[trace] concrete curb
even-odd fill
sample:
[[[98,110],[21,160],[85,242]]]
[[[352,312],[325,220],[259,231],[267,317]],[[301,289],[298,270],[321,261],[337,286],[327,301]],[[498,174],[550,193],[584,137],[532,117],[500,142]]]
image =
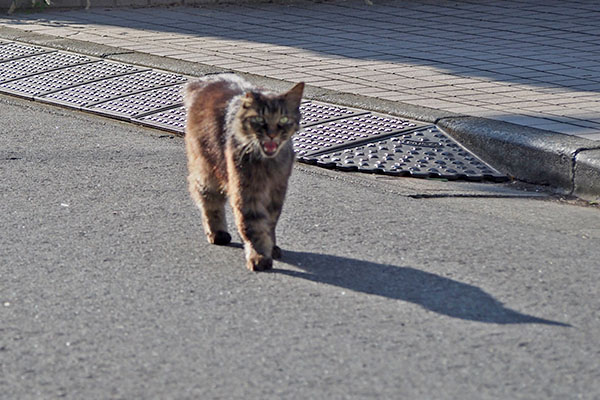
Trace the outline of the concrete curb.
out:
[[[589,199],[593,199],[600,195],[600,143],[586,139],[489,119],[473,117],[449,117],[437,121],[437,125],[491,165],[517,179],[531,183],[547,185],[555,188],[565,194],[570,194]]]
[[[525,182],[550,186],[561,193],[593,200],[600,198],[600,142],[495,120],[461,115],[431,108],[330,90],[307,85],[305,91],[307,98],[384,113],[435,124],[455,138],[478,156],[502,172]],[[24,42],[121,62],[169,71],[193,77],[214,73],[232,71],[196,62],[185,61],[71,39],[36,33],[8,27],[0,27],[0,38]],[[278,90],[288,90],[292,82],[234,71],[257,84]]]
[[[574,194],[579,197],[590,200],[596,200],[600,199],[600,150],[596,148],[597,149],[582,150],[575,156],[574,175]]]

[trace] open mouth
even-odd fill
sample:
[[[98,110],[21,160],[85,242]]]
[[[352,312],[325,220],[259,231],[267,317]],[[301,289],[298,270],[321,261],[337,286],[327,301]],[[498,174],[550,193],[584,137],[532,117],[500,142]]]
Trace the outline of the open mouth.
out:
[[[262,147],[266,155],[270,156],[274,155],[277,151],[278,147],[278,143],[274,141],[266,141],[262,143]]]

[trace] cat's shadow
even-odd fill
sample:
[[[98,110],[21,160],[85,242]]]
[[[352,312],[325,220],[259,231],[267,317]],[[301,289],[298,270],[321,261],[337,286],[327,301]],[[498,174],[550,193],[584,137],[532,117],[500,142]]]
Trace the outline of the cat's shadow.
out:
[[[533,323],[567,327],[572,325],[524,314],[508,308],[489,294],[475,286],[413,268],[381,264],[349,258],[322,254],[284,250],[282,259],[278,262],[296,267],[302,271],[279,268],[276,262],[271,272],[335,286],[349,290],[413,303],[436,313],[459,319],[486,323],[507,324]]]

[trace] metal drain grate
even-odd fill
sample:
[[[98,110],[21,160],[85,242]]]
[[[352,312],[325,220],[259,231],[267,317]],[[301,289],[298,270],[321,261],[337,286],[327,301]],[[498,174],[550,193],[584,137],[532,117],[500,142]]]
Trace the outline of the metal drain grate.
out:
[[[55,50],[46,49],[36,46],[25,45],[17,43],[11,42],[7,42],[3,43],[0,43],[0,62],[26,57],[33,55],[41,54],[45,53],[54,52]]]
[[[91,58],[75,54],[65,53],[46,53],[43,54],[26,57],[0,63],[0,83],[4,83],[13,80],[67,67],[92,62]]]
[[[457,179],[502,181],[508,178],[482,161],[434,126],[368,111],[308,100],[301,104],[302,119],[300,132],[294,136],[293,142],[299,161],[330,168],[395,175]],[[23,96],[126,120],[143,125],[180,134],[185,130],[186,115],[181,96],[182,86],[188,79],[181,75],[137,67],[39,47],[0,41],[0,92]]]
[[[94,104],[106,101],[163,86],[173,85],[187,81],[183,76],[151,70],[115,77],[102,80],[41,96],[40,100],[48,101],[72,107],[89,107]]]
[[[40,74],[24,79],[14,80],[0,85],[0,89],[9,93],[30,98],[47,94],[87,83],[121,75],[137,72],[142,70],[131,65],[117,63],[104,61],[98,61],[89,63],[65,68]]]
[[[150,127],[161,129],[180,134],[183,134],[185,130],[186,115],[184,106],[175,108],[152,114],[139,118],[135,118],[131,121]]]
[[[409,133],[396,135],[392,137],[315,156],[300,157],[300,161],[325,167],[357,171],[424,178],[428,177],[450,179],[480,180],[485,179],[497,181],[506,180],[506,176],[480,160],[434,126],[428,126]]]
[[[416,122],[379,114],[367,114],[303,128],[294,138],[294,146],[298,155],[303,156],[314,155],[326,151],[330,151],[356,143],[374,140],[379,137],[385,137],[403,131],[411,130],[424,125]]]
[[[302,115],[301,126],[306,127],[331,121],[369,113],[367,111],[318,102],[306,102],[301,104],[300,109]]]
[[[136,117],[141,117],[147,114],[155,113],[169,108],[173,108],[182,104],[182,90],[183,84],[179,84],[174,86],[166,87],[132,95],[101,103],[89,108],[90,111],[102,114],[119,117],[125,119],[130,119]]]

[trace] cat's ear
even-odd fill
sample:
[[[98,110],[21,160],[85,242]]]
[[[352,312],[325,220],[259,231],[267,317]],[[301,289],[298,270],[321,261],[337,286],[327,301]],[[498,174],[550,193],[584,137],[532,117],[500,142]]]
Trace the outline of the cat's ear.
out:
[[[246,92],[245,96],[243,98],[242,104],[243,108],[250,108],[253,104],[255,101],[255,97],[253,93],[254,92]]]
[[[249,108],[256,104],[260,104],[263,100],[263,98],[261,94],[257,92],[252,91],[248,91],[244,96],[243,99],[242,104],[244,108]]]
[[[284,95],[286,102],[290,108],[298,108],[300,105],[303,93],[304,87],[304,82],[300,82],[291,89],[286,93]]]

